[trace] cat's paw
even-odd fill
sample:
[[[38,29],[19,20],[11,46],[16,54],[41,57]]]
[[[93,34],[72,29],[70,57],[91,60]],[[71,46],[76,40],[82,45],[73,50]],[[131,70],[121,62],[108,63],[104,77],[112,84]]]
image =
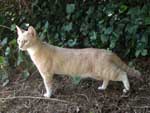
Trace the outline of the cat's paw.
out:
[[[126,93],[130,91],[126,89],[123,89],[123,93]]]
[[[51,93],[46,93],[42,96],[49,98],[51,97]]]
[[[99,85],[98,90],[105,90],[105,88],[101,86],[100,87]]]

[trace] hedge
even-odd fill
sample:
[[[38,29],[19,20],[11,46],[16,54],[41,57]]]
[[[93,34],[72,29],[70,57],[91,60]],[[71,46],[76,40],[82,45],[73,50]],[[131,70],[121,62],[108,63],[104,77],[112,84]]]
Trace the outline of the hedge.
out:
[[[6,0],[4,1],[0,1],[0,49],[1,57],[4,57],[8,64],[15,66],[20,64],[23,60],[23,55],[17,50],[15,25],[18,25],[25,29],[30,25],[33,25],[36,29],[41,39],[47,41],[48,43],[56,45],[61,47],[78,48],[84,48],[89,47],[110,49],[118,54],[123,58],[131,58],[150,55],[150,4],[149,0],[120,0],[122,1],[114,0],[52,0],[22,0],[18,1],[14,0]]]

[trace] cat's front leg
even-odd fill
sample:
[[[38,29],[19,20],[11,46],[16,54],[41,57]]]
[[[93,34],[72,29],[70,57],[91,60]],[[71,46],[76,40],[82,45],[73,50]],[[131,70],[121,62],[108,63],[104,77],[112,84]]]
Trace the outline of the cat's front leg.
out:
[[[51,97],[52,93],[52,78],[53,74],[41,74],[43,79],[46,90],[46,93],[42,96],[47,97]]]
[[[46,94],[45,92],[43,96],[46,97],[51,97],[52,93],[52,87],[51,82],[50,84],[48,80],[44,80],[44,84],[46,89]]]

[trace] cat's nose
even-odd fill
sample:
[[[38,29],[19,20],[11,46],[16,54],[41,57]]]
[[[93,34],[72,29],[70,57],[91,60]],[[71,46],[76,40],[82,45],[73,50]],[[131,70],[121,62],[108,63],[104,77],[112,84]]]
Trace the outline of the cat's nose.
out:
[[[24,45],[20,45],[19,48],[22,48],[23,46]]]

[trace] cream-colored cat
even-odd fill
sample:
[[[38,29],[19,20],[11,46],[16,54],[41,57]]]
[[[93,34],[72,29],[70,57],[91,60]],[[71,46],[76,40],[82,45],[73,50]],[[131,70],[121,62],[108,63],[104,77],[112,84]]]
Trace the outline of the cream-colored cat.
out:
[[[44,81],[45,89],[46,87],[46,93],[43,95],[46,97],[50,97],[52,92],[52,79],[54,74],[73,75],[71,76],[79,75],[84,78],[87,77],[93,78],[97,80],[103,80],[103,85],[98,87],[99,90],[105,90],[110,80],[115,81],[122,81],[125,88],[124,87],[123,91],[126,92],[130,89],[130,87],[127,75],[136,76],[136,77],[140,77],[140,72],[134,69],[129,68],[118,56],[110,51],[102,49],[95,49],[91,48],[83,49],[70,49],[57,47],[43,42],[39,39],[34,28],[31,25],[26,32],[22,30],[17,26],[16,25],[17,29],[18,37],[17,42],[19,46],[19,49],[23,50],[27,50],[32,60],[38,69]]]

